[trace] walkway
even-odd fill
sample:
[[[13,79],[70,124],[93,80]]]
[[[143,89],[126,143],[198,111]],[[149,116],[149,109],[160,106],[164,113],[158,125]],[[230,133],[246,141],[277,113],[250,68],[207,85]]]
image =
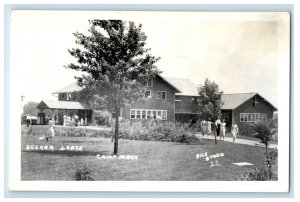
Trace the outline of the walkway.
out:
[[[266,146],[258,141],[255,141],[251,140],[241,139],[237,138],[235,142],[235,143],[240,144],[248,145],[253,146],[265,147]],[[200,135],[202,134],[196,134],[197,137],[207,139],[213,139],[214,141],[215,137],[213,135],[205,136]],[[234,142],[233,141],[232,137],[226,137],[226,135],[224,141],[230,142]],[[277,149],[278,145],[274,144],[270,144],[268,148]],[[218,136],[217,141],[222,141],[224,140],[220,140]]]

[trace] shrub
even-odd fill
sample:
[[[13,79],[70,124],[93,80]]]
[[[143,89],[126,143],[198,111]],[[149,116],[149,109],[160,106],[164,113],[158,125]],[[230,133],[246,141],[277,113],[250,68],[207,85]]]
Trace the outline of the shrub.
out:
[[[242,174],[238,176],[237,176],[235,180],[240,181],[267,181],[269,180],[269,176],[267,170],[265,169],[259,169],[255,168],[257,169],[252,169],[247,171],[247,172]]]
[[[76,170],[73,174],[73,180],[80,181],[91,181],[95,180],[91,177],[91,170],[89,168],[85,167],[82,169],[76,169]]]
[[[253,132],[254,134],[252,127],[249,123],[241,123],[239,126],[239,134],[243,135],[244,136],[253,137]]]
[[[120,123],[119,134],[119,138],[132,140],[153,141],[171,142],[190,143],[199,143],[203,141],[199,138],[194,135],[195,131],[190,128],[188,124],[175,124],[171,122],[164,122],[153,124],[146,122],[135,122],[131,124],[129,120],[125,120]],[[55,127],[55,136],[70,137],[97,137],[112,138],[114,134],[114,131],[110,129],[109,130],[101,129],[91,129],[79,127]],[[48,132],[48,126],[33,126],[32,129],[31,135],[39,135],[41,136]],[[22,130],[22,135],[28,134],[28,130],[25,126]]]

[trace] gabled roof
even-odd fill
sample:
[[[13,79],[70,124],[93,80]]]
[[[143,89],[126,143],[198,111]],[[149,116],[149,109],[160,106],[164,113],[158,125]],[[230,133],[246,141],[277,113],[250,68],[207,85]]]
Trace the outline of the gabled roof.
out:
[[[277,108],[273,106],[270,102],[265,99],[260,95],[256,92],[253,92],[249,93],[243,93],[227,94],[223,94],[222,96],[222,100],[224,103],[221,109],[226,110],[231,110],[235,109],[245,102],[257,95],[259,96],[267,103],[273,108],[273,110],[277,111]]]
[[[234,109],[236,108],[251,98],[257,94],[258,93],[238,93],[234,94],[223,94],[222,96],[222,100],[224,103],[222,107],[222,109]]]
[[[76,83],[78,82],[74,82],[70,84],[61,89],[58,90],[52,93],[52,94],[65,93],[69,93],[73,92],[80,91],[84,88],[82,87],[81,87]]]
[[[67,109],[84,110],[90,110],[90,107],[86,104],[82,102],[70,101],[65,101],[47,100],[43,100],[38,104],[37,108],[44,109]]]
[[[74,82],[72,83],[67,86],[52,93],[53,94],[65,93],[69,93],[83,90],[83,87],[81,87],[76,83],[78,82]],[[181,90],[176,86],[172,83],[168,82],[170,81],[164,77],[160,75],[158,75],[158,76],[173,88],[178,92],[181,92]]]
[[[177,78],[166,77],[165,79],[170,83],[179,89],[180,92],[175,94],[177,95],[190,96],[199,96],[198,92],[198,88],[197,85],[190,80],[189,79]]]
[[[182,91],[178,88],[179,87],[173,84],[175,83],[170,82],[168,78],[167,80],[167,78],[162,76],[158,74],[157,76],[159,77],[172,87],[176,90],[176,93],[181,93]]]

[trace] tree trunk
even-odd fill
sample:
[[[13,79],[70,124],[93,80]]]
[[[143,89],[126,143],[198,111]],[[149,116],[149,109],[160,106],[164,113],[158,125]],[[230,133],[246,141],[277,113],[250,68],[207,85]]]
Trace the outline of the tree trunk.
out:
[[[215,144],[217,144],[217,132],[215,130]]]
[[[119,125],[119,107],[117,106],[115,107],[116,115],[115,127],[114,142],[114,155],[117,155],[118,151],[118,141]]]
[[[265,144],[266,150],[266,155],[267,159],[268,163],[267,161],[268,165],[267,164],[268,168],[269,180],[273,179],[272,178],[271,165],[271,164],[268,152],[268,144]]]

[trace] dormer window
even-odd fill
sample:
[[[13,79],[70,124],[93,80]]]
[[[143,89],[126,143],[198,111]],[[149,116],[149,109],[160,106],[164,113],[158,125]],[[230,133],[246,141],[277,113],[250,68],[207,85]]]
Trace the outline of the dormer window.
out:
[[[66,94],[67,96],[67,100],[72,100],[72,94],[68,93],[70,94]]]

